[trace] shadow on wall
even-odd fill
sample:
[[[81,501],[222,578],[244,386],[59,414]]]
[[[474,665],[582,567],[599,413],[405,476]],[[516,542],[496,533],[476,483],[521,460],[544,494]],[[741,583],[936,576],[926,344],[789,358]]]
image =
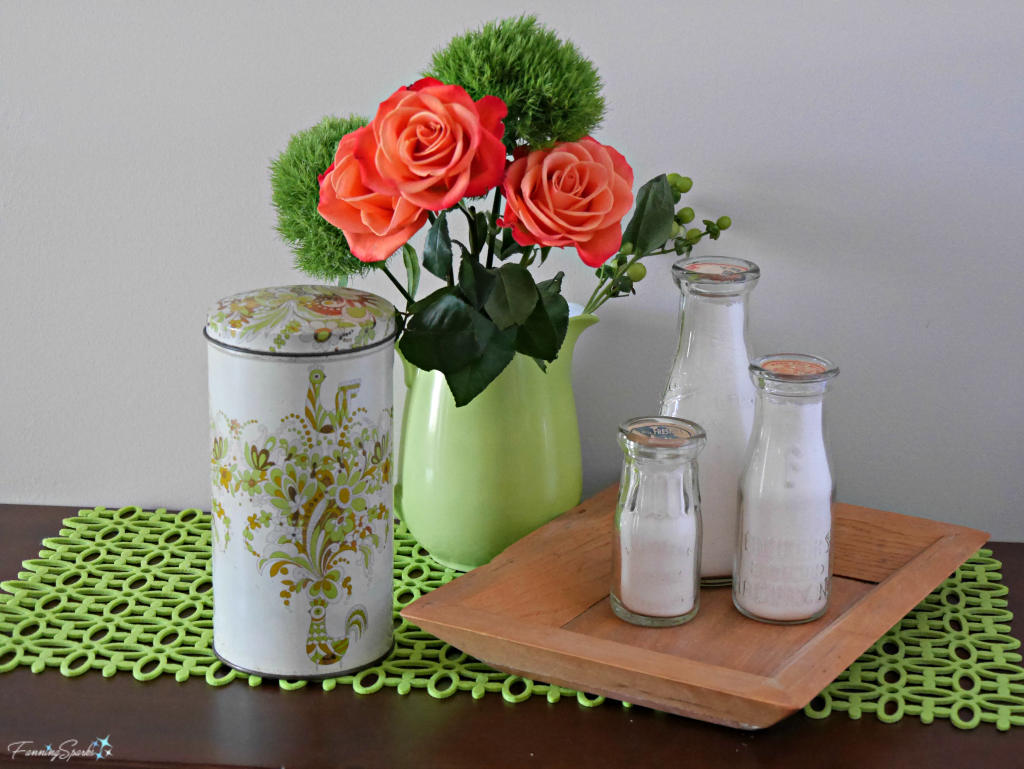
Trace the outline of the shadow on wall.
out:
[[[602,321],[581,337],[574,356],[574,390],[581,436],[583,468],[583,499],[618,481],[622,462],[622,454],[617,442],[617,426],[629,418],[658,413],[661,395],[678,343],[675,312],[648,309],[639,313],[636,304],[621,310],[602,311]]]

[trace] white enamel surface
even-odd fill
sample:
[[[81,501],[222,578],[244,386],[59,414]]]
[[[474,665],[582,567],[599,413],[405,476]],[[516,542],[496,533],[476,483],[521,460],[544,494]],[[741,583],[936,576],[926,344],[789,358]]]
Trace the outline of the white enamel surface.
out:
[[[346,568],[345,575],[352,578],[352,596],[329,604],[327,611],[327,631],[331,636],[344,637],[344,621],[353,607],[363,605],[369,617],[368,629],[357,640],[351,636],[348,649],[337,665],[316,665],[306,653],[306,641],[310,628],[310,603],[307,595],[293,596],[288,607],[283,606],[281,581],[259,567],[259,559],[244,547],[243,535],[249,515],[259,515],[261,507],[251,503],[244,493],[232,495],[215,485],[213,498],[222,504],[231,522],[227,547],[213,546],[214,643],[218,656],[245,670],[286,677],[322,676],[362,667],[389,652],[393,637],[392,608],[393,544],[392,490],[389,482],[380,495],[389,512],[388,539],[376,553],[369,574],[359,567]],[[312,360],[239,354],[208,344],[210,415],[220,412],[256,420],[261,425],[276,425],[290,413],[302,414],[306,406],[310,369],[319,366],[324,372],[323,392],[333,393],[340,384],[358,380],[361,384],[354,403],[374,416],[391,407],[393,345],[387,344],[375,349]]]

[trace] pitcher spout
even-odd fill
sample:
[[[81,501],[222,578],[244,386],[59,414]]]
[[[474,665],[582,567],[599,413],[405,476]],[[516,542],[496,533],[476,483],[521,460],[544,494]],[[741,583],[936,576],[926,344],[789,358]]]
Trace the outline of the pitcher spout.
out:
[[[570,317],[565,342],[569,347],[570,351],[573,349],[581,333],[587,328],[597,323],[599,320],[598,316],[591,314],[581,314]]]
[[[567,331],[563,346],[563,351],[567,353],[570,360],[574,349],[575,345],[583,331],[587,328],[597,323],[599,319],[596,315],[590,314],[581,314],[570,317]]]

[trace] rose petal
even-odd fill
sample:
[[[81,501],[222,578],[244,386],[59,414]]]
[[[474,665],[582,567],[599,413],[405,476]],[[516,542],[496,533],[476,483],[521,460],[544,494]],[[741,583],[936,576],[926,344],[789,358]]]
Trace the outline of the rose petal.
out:
[[[617,252],[622,242],[622,231],[620,221],[615,224],[597,231],[586,242],[577,242],[576,247],[579,255],[584,263],[591,267],[597,268]]]
[[[505,165],[506,149],[500,138],[490,133],[483,133],[481,137],[480,146],[474,156],[471,180],[465,191],[465,195],[472,197],[482,196],[490,190],[500,184],[505,173]]]
[[[498,97],[487,95],[476,102],[476,107],[482,129],[499,140],[503,139],[504,131],[504,126],[502,122],[507,115],[508,111],[507,105]]]
[[[425,88],[435,86],[442,86],[443,84],[441,81],[431,77],[424,77],[414,83],[408,87],[410,91],[419,91]]]
[[[553,149],[533,151],[508,166],[503,187],[507,201],[502,226],[512,226],[515,239],[521,244],[562,245],[575,244],[582,259],[592,266],[600,265],[620,247],[622,234],[621,220],[632,205],[632,170],[620,154],[588,137],[578,142],[557,144]]]
[[[425,214],[418,224],[398,230],[383,237],[373,234],[354,233],[350,235],[346,232],[346,238],[352,252],[361,262],[376,262],[385,260],[406,243],[423,225],[426,220]]]
[[[507,113],[506,105],[495,97],[486,97],[476,104],[462,86],[444,84],[434,78],[423,78],[408,88],[400,88],[380,106],[371,125],[372,137],[360,137],[355,153],[363,183],[370,189],[381,194],[403,197],[418,207],[436,211],[451,207],[466,195],[483,195],[501,182],[505,169],[505,148],[501,141],[504,131],[501,121]]]

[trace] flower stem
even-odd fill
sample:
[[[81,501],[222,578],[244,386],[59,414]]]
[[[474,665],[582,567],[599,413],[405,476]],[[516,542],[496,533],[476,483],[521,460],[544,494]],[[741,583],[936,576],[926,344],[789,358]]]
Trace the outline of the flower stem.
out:
[[[470,245],[470,253],[474,260],[478,260],[480,244],[476,244],[476,222],[474,213],[469,210],[461,200],[456,204],[465,216],[467,220]]]
[[[584,313],[593,313],[610,298],[612,298],[612,290],[617,280],[635,263],[640,259],[648,256],[672,254],[676,253],[674,248],[667,249],[663,247],[661,249],[642,255],[636,254],[622,266],[617,268],[610,279],[602,279],[592,294],[584,309]],[[699,241],[695,241],[687,246],[691,248]],[[709,234],[706,229],[702,234],[702,237]]]
[[[379,267],[397,288],[407,301],[407,304],[411,304],[415,301],[413,298],[383,262]]]
[[[584,308],[584,314],[592,313],[596,308],[596,306],[592,306],[599,292],[601,291],[605,284],[603,280],[596,286]]]
[[[607,283],[600,283],[588,302],[584,309],[584,313],[593,313],[608,300],[611,296],[613,288],[620,277],[625,274],[629,267],[638,261],[643,256],[636,254],[624,264],[617,268],[611,278]]]
[[[500,185],[495,190],[494,200],[492,208],[492,224],[497,227],[497,222],[500,212],[500,206],[502,195]],[[492,268],[496,237],[497,233],[495,231],[489,235],[488,242],[488,247],[486,267],[489,269]]]

